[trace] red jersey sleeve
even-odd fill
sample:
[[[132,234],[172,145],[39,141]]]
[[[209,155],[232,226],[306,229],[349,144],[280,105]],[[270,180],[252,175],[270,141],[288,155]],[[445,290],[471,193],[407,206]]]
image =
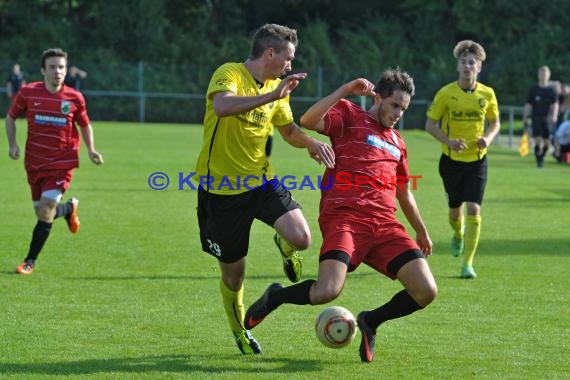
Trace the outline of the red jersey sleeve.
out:
[[[84,97],[80,92],[76,92],[76,103],[77,107],[74,113],[74,120],[78,125],[82,127],[86,127],[90,124],[90,120],[87,113],[86,107],[86,103]]]
[[[8,111],[8,115],[14,119],[16,119],[20,116],[24,114],[27,108],[27,104],[22,94],[22,91],[19,91],[13,99]]]
[[[325,126],[324,130],[321,133],[324,135],[331,137],[339,137],[343,136],[344,127],[351,124],[352,114],[350,111],[351,109],[351,102],[345,99],[341,99],[335,106],[331,108],[324,118]]]

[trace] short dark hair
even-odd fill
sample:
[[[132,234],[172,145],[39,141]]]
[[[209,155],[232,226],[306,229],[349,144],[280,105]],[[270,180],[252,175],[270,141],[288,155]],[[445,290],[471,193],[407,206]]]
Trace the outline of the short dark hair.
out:
[[[374,91],[384,98],[390,97],[397,89],[411,96],[413,96],[415,92],[415,86],[412,77],[408,73],[403,71],[398,68],[393,69],[389,69],[383,72],[375,87]]]
[[[48,58],[55,57],[64,57],[67,63],[67,54],[63,49],[59,48],[50,48],[45,50],[44,50],[41,57],[41,68],[45,68],[45,63]]]
[[[273,48],[278,54],[290,44],[291,42],[296,48],[298,44],[297,31],[288,27],[276,24],[265,24],[256,31],[253,38],[250,56],[251,59],[255,59],[260,57],[266,49]]]

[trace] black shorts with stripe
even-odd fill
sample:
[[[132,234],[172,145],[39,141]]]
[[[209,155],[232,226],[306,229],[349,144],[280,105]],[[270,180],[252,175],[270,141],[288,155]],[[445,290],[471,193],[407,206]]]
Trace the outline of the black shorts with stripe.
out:
[[[232,263],[247,255],[249,244],[250,232],[253,221],[257,219],[271,227],[279,217],[290,211],[301,207],[292,197],[291,193],[280,185],[279,180],[273,180],[258,188],[237,195],[221,195],[208,192],[202,188],[198,188],[198,204],[197,211],[201,242],[203,251],[212,255],[222,262],[227,263]]]

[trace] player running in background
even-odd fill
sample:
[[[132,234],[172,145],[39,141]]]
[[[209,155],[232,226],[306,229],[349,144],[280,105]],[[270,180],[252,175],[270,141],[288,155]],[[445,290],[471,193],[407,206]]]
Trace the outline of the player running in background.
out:
[[[334,165],[334,155],[330,146],[306,135],[294,122],[288,99],[290,94],[307,74],[293,74],[281,80],[277,79],[290,71],[298,42],[296,31],[284,26],[268,24],[258,29],[254,35],[249,59],[242,63],[225,63],[214,72],[208,88],[204,124],[203,144],[196,166],[198,176],[212,178],[212,183],[201,184],[198,191],[198,218],[202,249],[216,258],[221,269],[220,290],[225,311],[238,348],[244,354],[261,354],[260,345],[244,327],[243,287],[251,226],[255,218],[276,229],[274,240],[281,254],[285,271],[290,281],[297,282],[301,279],[301,263],[296,251],[306,249],[311,241],[310,231],[299,205],[277,179],[266,182],[274,177],[274,171],[264,151],[272,123],[288,144],[300,148],[306,148],[312,158],[329,166]]]
[[[23,262],[15,269],[18,274],[32,274],[36,261],[50,233],[54,219],[62,217],[66,219],[70,231],[76,234],[80,225],[77,214],[78,200],[74,198],[65,203],[59,203],[72,180],[72,169],[79,167],[79,156],[80,138],[75,124],[78,124],[91,161],[98,165],[103,163],[103,157],[95,150],[92,126],[86,111],[84,96],[77,91],[63,84],[67,66],[67,53],[58,47],[44,50],[41,57],[41,73],[44,78],[44,82],[34,82],[22,87],[13,100],[6,117],[6,129],[9,145],[9,157],[15,160],[20,157],[20,149],[16,140],[16,119],[20,116],[26,116],[28,127],[25,155],[25,167],[37,219],[33,232],[28,253]]]
[[[285,288],[279,283],[271,284],[262,296],[246,311],[245,326],[250,329],[256,326],[270,313],[284,303],[303,305],[315,305],[327,303],[337,298],[343,289],[347,273],[354,271],[362,262],[391,279],[398,279],[405,288],[393,296],[391,300],[376,309],[359,312],[357,319],[362,338],[359,351],[362,362],[372,362],[377,328],[388,320],[403,317],[423,308],[433,301],[437,293],[437,286],[425,258],[431,254],[432,244],[410,188],[406,144],[394,127],[408,107],[415,88],[411,76],[399,70],[386,70],[376,86],[365,79],[356,79],[344,85],[312,106],[301,118],[301,125],[330,137],[336,157],[335,167],[327,169],[323,177],[326,182],[342,173],[347,177],[388,178],[406,179],[397,184],[353,183],[350,189],[323,182],[321,195],[319,222],[323,237],[319,261],[318,279],[305,281]],[[411,238],[396,217],[396,199],[416,234],[416,240]],[[343,98],[350,96],[374,96],[373,106],[367,111]]]
[[[493,89],[477,81],[486,54],[482,46],[474,41],[465,40],[458,43],[454,48],[453,53],[457,61],[458,80],[444,86],[438,91],[427,113],[426,130],[441,142],[442,153],[439,163],[439,171],[448,200],[449,212],[449,223],[454,232],[451,242],[451,254],[456,257],[464,253],[464,259],[460,274],[461,278],[475,278],[476,274],[473,268],[473,262],[479,240],[481,225],[481,206],[487,179],[487,150],[500,128],[498,103]],[[485,119],[489,121],[489,128],[485,132]]]

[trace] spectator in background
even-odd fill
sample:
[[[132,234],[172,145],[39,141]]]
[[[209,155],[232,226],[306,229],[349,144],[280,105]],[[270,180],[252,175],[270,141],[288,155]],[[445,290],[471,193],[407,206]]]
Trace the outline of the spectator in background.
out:
[[[569,161],[565,154],[570,154],[570,120],[566,120],[560,124],[558,128],[554,137],[554,146],[555,150],[554,152],[554,156],[558,162],[562,162],[569,163]]]
[[[538,70],[538,84],[532,87],[529,91],[523,113],[523,123],[527,128],[531,128],[534,146],[534,151],[536,159],[537,167],[541,168],[544,164],[544,157],[548,151],[550,138],[554,132],[554,129],[558,115],[558,99],[554,88],[550,83],[550,78],[551,72],[548,66],[541,66]]]
[[[73,88],[79,91],[81,88],[81,81],[87,77],[88,73],[85,71],[80,69],[75,65],[70,66],[64,81],[64,84]]]
[[[500,128],[498,102],[493,89],[477,81],[486,57],[485,49],[479,44],[470,40],[465,40],[458,43],[453,50],[453,54],[457,61],[458,80],[444,86],[435,95],[434,99],[427,112],[426,130],[441,143],[442,154],[439,163],[439,170],[447,197],[449,210],[449,223],[454,233],[451,242],[451,253],[455,257],[465,254],[460,274],[461,278],[471,279],[477,277],[472,265],[479,240],[482,220],[481,213],[481,206],[487,181],[487,150]],[[486,131],[485,126],[486,119],[489,123]]]
[[[6,87],[6,93],[8,98],[12,99],[18,92],[21,87],[26,84],[23,73],[19,64],[14,64],[10,73],[7,80]]]
[[[570,84],[564,82],[561,86],[561,91],[558,97],[559,106],[558,119],[558,126],[560,126],[565,120],[570,119],[569,111],[570,109]]]

